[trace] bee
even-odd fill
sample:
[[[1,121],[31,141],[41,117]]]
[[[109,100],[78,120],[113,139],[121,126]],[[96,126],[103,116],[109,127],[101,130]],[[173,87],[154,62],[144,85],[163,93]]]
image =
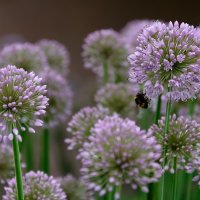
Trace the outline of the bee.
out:
[[[146,93],[140,92],[138,92],[135,97],[135,103],[142,108],[147,109],[150,103],[151,99],[149,99],[146,95]]]

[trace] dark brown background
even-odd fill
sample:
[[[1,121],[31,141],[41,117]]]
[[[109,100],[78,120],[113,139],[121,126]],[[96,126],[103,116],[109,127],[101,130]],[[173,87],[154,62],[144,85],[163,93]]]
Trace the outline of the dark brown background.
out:
[[[9,40],[8,34],[16,34],[24,37],[27,41],[34,42],[43,38],[55,39],[65,44],[69,50],[71,55],[71,66],[70,64],[71,73],[69,78],[71,82],[75,95],[76,108],[77,107],[88,105],[93,93],[95,90],[95,77],[90,71],[86,70],[82,67],[81,52],[81,47],[84,37],[89,33],[95,30],[105,28],[114,28],[115,30],[119,30],[129,21],[133,19],[160,19],[165,21],[174,20],[187,22],[191,24],[198,25],[200,24],[200,6],[196,3],[180,1],[166,1],[162,0],[158,1],[128,0],[119,1],[115,0],[66,0],[61,1],[57,0],[53,1],[31,0],[0,0],[0,43],[5,38]],[[51,161],[53,170],[52,174],[60,174],[61,166],[65,169],[63,173],[67,171],[65,167],[73,168],[73,171],[78,172],[78,166],[71,163],[74,163],[75,153],[68,152],[67,158],[62,153],[66,151],[66,147],[63,142],[63,136],[59,136],[62,138],[56,138],[58,145],[51,149]]]

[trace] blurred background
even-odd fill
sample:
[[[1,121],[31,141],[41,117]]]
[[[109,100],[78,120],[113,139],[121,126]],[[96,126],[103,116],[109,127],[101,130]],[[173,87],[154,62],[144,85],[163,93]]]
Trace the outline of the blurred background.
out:
[[[182,21],[195,25],[199,25],[200,21],[199,6],[194,3],[183,3],[183,1],[158,1],[146,1],[122,0],[124,1],[108,0],[62,0],[53,1],[47,0],[0,0],[0,45],[2,46],[6,43],[10,43],[18,41],[24,41],[35,42],[43,38],[54,39],[64,44],[69,50],[71,59],[69,79],[74,93],[74,111],[82,107],[92,104],[92,98],[97,86],[95,76],[91,71],[83,68],[81,56],[82,43],[87,34],[99,29],[112,28],[118,31],[129,21],[135,19],[159,19],[165,21],[175,20]],[[56,129],[53,138],[51,149],[51,173],[56,176],[62,175],[68,172],[78,175],[78,164],[75,160],[75,152],[67,151],[66,146],[63,141],[65,137],[65,130],[66,126]],[[61,130],[64,134],[58,136],[56,132],[61,132]],[[62,155],[61,152],[67,153]]]

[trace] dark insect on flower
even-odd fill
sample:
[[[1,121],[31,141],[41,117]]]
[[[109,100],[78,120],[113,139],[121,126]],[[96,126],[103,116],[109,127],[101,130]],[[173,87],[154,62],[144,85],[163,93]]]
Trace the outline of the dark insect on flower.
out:
[[[152,99],[149,99],[146,95],[146,93],[140,92],[139,91],[135,97],[135,103],[142,108],[147,109],[149,104],[151,100]]]

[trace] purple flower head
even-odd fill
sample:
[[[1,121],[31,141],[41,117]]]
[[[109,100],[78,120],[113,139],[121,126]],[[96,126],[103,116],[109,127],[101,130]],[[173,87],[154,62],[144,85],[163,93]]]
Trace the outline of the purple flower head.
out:
[[[95,96],[95,99],[96,103],[102,106],[107,108],[112,112],[118,113],[119,114],[124,117],[131,117],[131,118],[135,117],[135,113],[134,110],[136,110],[135,102],[134,101],[134,97],[137,93],[138,91],[138,87],[136,86],[134,87],[130,84],[121,83],[117,84],[112,83],[108,83],[108,84],[104,86],[98,90]]]
[[[77,179],[71,175],[66,175],[68,176],[62,177],[57,179],[58,181],[61,185],[61,187],[66,194],[68,198],[68,199],[73,200],[88,200],[89,198],[85,187],[81,180]]]
[[[22,68],[29,72],[34,71],[34,72],[38,72],[48,67],[47,61],[45,56],[41,49],[35,45],[34,45],[30,43],[15,43],[13,44],[7,45],[1,50],[0,55],[0,64],[1,66],[14,65],[18,67],[18,68]]]
[[[46,111],[45,111],[48,104],[48,99],[45,95],[47,91],[46,86],[41,84],[42,79],[37,76],[32,72],[28,73],[24,69],[9,65],[9,66],[0,69],[0,140],[5,142],[8,140],[12,140],[15,134],[20,141],[21,137],[19,134],[18,130],[26,131],[26,128],[28,132],[35,133],[35,130],[31,127],[36,126],[42,126],[43,122],[39,118],[39,116],[44,115]]]
[[[49,176],[40,171],[36,172],[30,171],[32,172],[27,173],[23,178],[24,192],[24,199],[27,200],[36,200],[34,199],[41,200],[65,200],[67,199],[65,194],[61,188],[60,184],[56,179],[51,176]],[[15,178],[12,179],[8,181],[8,186],[5,187],[5,195],[3,196],[3,200],[17,200],[16,180]]]
[[[143,31],[141,30],[147,26],[151,25],[154,22],[151,20],[133,20],[129,22],[128,22],[125,27],[121,30],[121,33],[124,37],[127,43],[129,49],[133,52],[138,44],[138,43],[137,39],[138,35]]]
[[[156,97],[161,94],[165,94],[173,100],[176,101],[180,100],[184,101],[191,98],[194,98],[200,89],[200,43],[199,30],[185,23],[178,24],[177,20],[174,24],[171,22],[167,25],[160,22],[156,22],[151,25],[144,28],[142,32],[138,37],[138,45],[135,52],[128,57],[128,59],[131,65],[130,74],[130,80],[140,84],[144,84],[144,88],[148,97]],[[167,90],[170,86],[170,91]]]
[[[177,159],[178,167],[182,169],[182,168],[186,168],[190,158],[193,154],[195,152],[199,149],[200,141],[200,124],[199,124],[194,120],[192,120],[186,117],[180,116],[181,117],[176,117],[176,115],[172,115],[170,119],[169,128],[168,134],[164,134],[165,121],[165,117],[163,117],[158,121],[158,125],[152,125],[149,130],[150,133],[154,134],[155,138],[156,137],[159,144],[163,145],[166,150],[167,164],[166,162],[165,170],[169,170],[173,173],[174,160],[175,156]],[[162,159],[161,162],[163,161]]]
[[[110,114],[109,110],[105,108],[98,106],[100,107],[86,107],[82,109],[72,117],[71,121],[68,123],[67,132],[70,134],[71,138],[68,138],[64,141],[69,145],[68,148],[70,150],[76,148],[80,148],[82,147],[84,142],[88,141],[88,137],[89,137],[91,133],[91,129],[94,125],[99,119],[103,119],[106,116]]]
[[[5,183],[6,180],[13,177],[14,175],[14,168],[13,157],[13,153],[12,148],[8,145],[4,144],[0,144],[0,170],[1,168],[0,173],[0,185]]]
[[[157,144],[155,139],[151,134],[147,134],[138,127],[135,122],[128,119],[123,119],[115,115],[116,116],[108,116],[96,123],[89,138],[89,142],[85,143],[80,155],[82,162],[81,172],[85,183],[89,191],[98,192],[101,197],[108,192],[113,190],[115,186],[119,186],[123,184],[130,184],[133,189],[135,189],[139,186],[144,192],[148,191],[147,185],[148,183],[157,181],[161,174],[161,166],[155,161],[160,158],[161,150],[161,146]],[[117,193],[116,198],[117,200]]]
[[[100,30],[89,34],[86,38],[84,42],[82,55],[84,60],[84,64],[85,68],[91,69],[98,77],[102,77],[103,75],[103,66],[104,64],[108,65],[108,68],[110,80],[113,80],[115,76],[121,76],[122,78],[127,76],[126,74],[126,70],[128,66],[128,63],[126,59],[128,52],[124,41],[121,35],[111,29],[108,29],[104,30]]]
[[[59,73],[65,76],[69,73],[69,68],[70,58],[69,53],[66,47],[62,44],[57,41],[53,40],[42,39],[35,44],[38,45],[44,53],[46,55],[49,67],[53,68],[55,70]]]
[[[72,91],[68,83],[63,76],[62,76],[58,73],[52,69],[48,69],[39,74],[43,77],[42,82],[48,87],[47,96],[49,99],[49,106],[47,110],[46,116],[48,119],[47,127],[48,126],[52,128],[56,126],[61,122],[65,122],[71,113],[72,107],[72,98],[73,96]]]

